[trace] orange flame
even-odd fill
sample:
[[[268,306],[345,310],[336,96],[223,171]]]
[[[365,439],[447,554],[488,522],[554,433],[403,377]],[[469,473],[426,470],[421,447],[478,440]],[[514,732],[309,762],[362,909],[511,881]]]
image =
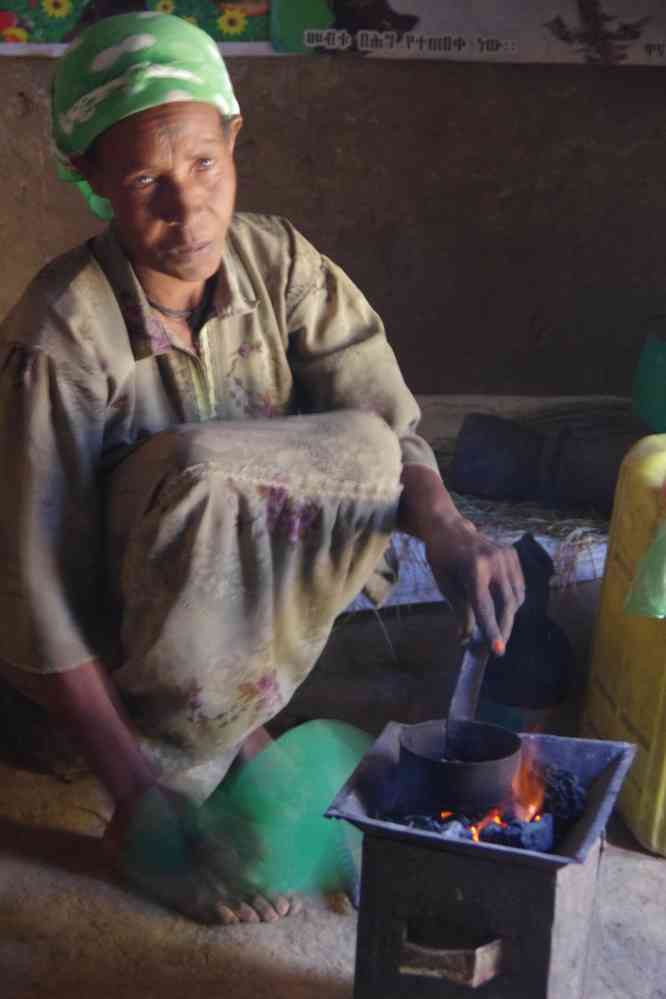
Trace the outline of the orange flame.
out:
[[[520,765],[512,782],[512,799],[497,807],[492,808],[482,819],[469,827],[473,841],[478,843],[482,832],[487,826],[494,824],[505,827],[507,823],[502,817],[504,813],[512,814],[522,822],[540,822],[542,818],[542,811],[545,795],[545,784],[536,762],[536,751],[530,742],[524,740]],[[454,811],[442,810],[439,814],[442,821],[455,816]]]
[[[523,821],[539,821],[545,795],[544,781],[535,764],[535,751],[528,742],[524,742],[521,763],[512,783],[514,801],[513,806],[517,818]]]
[[[490,811],[477,823],[470,827],[472,837],[475,842],[479,842],[481,832],[490,824],[496,824],[500,826],[505,826],[506,824],[501,817],[501,808],[495,808]]]

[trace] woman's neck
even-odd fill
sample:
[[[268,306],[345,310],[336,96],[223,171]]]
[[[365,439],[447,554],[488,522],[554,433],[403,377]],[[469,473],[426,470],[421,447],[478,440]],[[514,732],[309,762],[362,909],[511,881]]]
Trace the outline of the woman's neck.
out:
[[[145,294],[152,306],[158,309],[162,308],[168,314],[176,312],[183,316],[193,313],[199,306],[205,294],[206,281],[195,283],[183,282],[154,272],[137,269],[137,276]]]

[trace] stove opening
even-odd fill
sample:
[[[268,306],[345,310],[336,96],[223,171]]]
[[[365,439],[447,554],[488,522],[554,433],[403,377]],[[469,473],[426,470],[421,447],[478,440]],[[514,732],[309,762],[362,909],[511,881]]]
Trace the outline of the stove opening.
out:
[[[483,933],[478,925],[478,912],[470,917],[476,917],[477,925],[473,922],[466,927],[453,923],[450,918],[438,916],[422,916],[409,918],[404,924],[399,963],[399,970],[402,975],[415,975],[445,979],[455,984],[475,988],[488,982],[501,973],[504,961],[502,940],[489,933]]]
[[[405,939],[409,942],[423,947],[447,949],[467,949],[481,947],[493,938],[478,926],[479,912],[473,909],[469,913],[458,913],[458,923],[452,923],[450,916],[446,918],[441,916],[415,916],[408,919],[405,925]]]

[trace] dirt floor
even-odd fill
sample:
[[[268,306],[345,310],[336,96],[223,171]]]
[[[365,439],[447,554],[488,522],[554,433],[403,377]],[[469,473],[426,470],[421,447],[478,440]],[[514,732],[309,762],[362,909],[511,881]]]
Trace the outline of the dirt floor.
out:
[[[105,795],[90,777],[68,782],[6,765],[0,765],[0,995],[5,999],[68,999],[73,993],[85,999],[173,999],[223,996],[238,999],[347,999],[352,994],[357,916],[343,896],[308,898],[303,913],[278,925],[212,929],[197,926],[137,897],[115,881],[99,849],[99,837],[109,813]],[[427,630],[418,619],[403,618],[398,632],[378,640],[374,661],[361,634],[348,630],[319,667],[313,682],[292,708],[295,717],[308,715],[324,698],[331,714],[359,723],[364,717],[375,732],[389,719],[410,720],[445,713],[454,656],[442,664],[441,614]],[[609,826],[599,893],[596,971],[586,999],[666,999],[666,861],[640,849],[616,817]],[[382,664],[380,648],[395,661]]]

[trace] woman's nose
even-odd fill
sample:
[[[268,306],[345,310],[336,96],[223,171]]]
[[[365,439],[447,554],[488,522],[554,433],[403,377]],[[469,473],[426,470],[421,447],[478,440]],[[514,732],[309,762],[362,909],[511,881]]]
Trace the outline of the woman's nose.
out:
[[[160,195],[159,215],[169,225],[185,226],[199,213],[201,206],[201,200],[192,184],[171,181],[164,185]]]

